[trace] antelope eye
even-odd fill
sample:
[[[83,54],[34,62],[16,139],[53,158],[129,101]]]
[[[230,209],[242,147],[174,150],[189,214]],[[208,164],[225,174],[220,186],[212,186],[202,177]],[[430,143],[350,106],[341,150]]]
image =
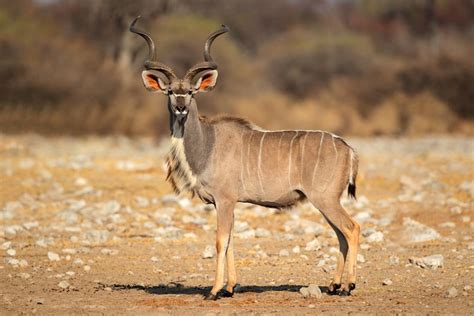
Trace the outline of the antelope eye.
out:
[[[168,95],[172,95],[173,93],[172,89],[170,87],[168,90]]]
[[[188,92],[189,95],[192,95],[193,93],[192,89],[191,91],[190,89]]]

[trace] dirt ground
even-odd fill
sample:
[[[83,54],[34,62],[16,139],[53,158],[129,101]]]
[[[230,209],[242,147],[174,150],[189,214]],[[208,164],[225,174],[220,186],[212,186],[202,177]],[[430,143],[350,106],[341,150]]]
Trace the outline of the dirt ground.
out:
[[[2,259],[0,263],[0,314],[157,314],[217,314],[250,313],[259,314],[372,313],[473,314],[474,246],[473,238],[474,143],[472,138],[438,137],[415,139],[348,139],[361,155],[357,202],[343,198],[344,206],[362,225],[361,249],[358,261],[357,288],[350,297],[331,296],[324,293],[334,270],[337,238],[317,210],[305,204],[284,212],[247,205],[238,205],[236,212],[236,262],[240,287],[233,298],[222,298],[216,301],[203,301],[203,294],[209,291],[214,279],[215,258],[203,258],[206,246],[214,245],[216,216],[215,211],[188,197],[175,197],[165,179],[164,160],[167,144],[144,139],[110,138],[48,138],[32,135],[12,136],[0,135],[0,242]],[[416,258],[442,254],[442,266],[421,268]],[[322,297],[303,298],[299,289],[310,284],[321,286]]]

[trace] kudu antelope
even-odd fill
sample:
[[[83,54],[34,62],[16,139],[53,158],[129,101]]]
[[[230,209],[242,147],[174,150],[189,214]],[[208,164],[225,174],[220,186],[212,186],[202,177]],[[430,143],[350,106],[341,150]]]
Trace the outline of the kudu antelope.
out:
[[[340,247],[336,270],[328,292],[336,293],[340,286],[346,260],[348,267],[348,281],[339,293],[346,296],[355,288],[356,266],[360,227],[347,213],[340,203],[341,194],[348,187],[348,194],[355,198],[358,161],[354,150],[340,137],[324,131],[266,131],[240,118],[225,117],[209,119],[200,116],[194,96],[198,93],[213,90],[218,76],[217,65],[211,56],[210,49],[215,38],[229,30],[226,26],[209,35],[204,48],[204,61],[190,68],[184,78],[180,80],[169,67],[155,60],[155,45],[150,36],[143,31],[136,28],[137,17],[130,26],[130,31],[139,35],[145,39],[149,48],[149,58],[145,62],[142,77],[145,86],[149,91],[162,93],[168,96],[169,121],[171,133],[171,149],[167,159],[168,179],[176,192],[190,191],[203,201],[214,205],[217,212],[217,234],[216,238],[217,268],[214,286],[205,299],[217,299],[218,292],[223,288],[225,265],[227,266],[227,284],[222,296],[232,296],[237,282],[237,278],[234,263],[233,240],[234,206],[238,201],[276,208],[287,208],[307,199],[321,212],[336,233]]]

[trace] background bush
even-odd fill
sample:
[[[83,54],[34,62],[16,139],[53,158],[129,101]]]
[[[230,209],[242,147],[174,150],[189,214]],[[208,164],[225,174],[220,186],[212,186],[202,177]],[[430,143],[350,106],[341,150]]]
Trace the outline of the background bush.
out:
[[[137,14],[142,14],[141,27],[149,31],[155,39],[159,60],[173,67],[179,76],[195,63],[202,60],[203,46],[207,35],[225,22],[233,32],[220,38],[213,47],[213,57],[219,64],[218,86],[213,92],[197,96],[202,114],[209,115],[222,112],[244,116],[267,128],[298,128],[327,129],[337,133],[360,135],[386,134],[390,135],[438,133],[473,133],[474,65],[473,59],[474,4],[470,1],[426,0],[409,1],[369,0],[354,1],[266,0],[259,1],[173,0],[20,0],[0,2],[0,132],[23,132],[28,131],[59,134],[116,133],[132,135],[163,135],[168,133],[166,102],[165,97],[147,93],[142,86],[140,74],[148,50],[142,40],[128,32],[129,23]]]

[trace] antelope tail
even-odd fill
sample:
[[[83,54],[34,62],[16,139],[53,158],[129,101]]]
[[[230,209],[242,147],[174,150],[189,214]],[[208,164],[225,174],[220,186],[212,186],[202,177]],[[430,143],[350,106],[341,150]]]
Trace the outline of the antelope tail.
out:
[[[356,199],[356,181],[358,170],[358,159],[357,155],[353,149],[351,147],[350,154],[350,170],[348,184],[348,196],[351,196],[352,198]]]

